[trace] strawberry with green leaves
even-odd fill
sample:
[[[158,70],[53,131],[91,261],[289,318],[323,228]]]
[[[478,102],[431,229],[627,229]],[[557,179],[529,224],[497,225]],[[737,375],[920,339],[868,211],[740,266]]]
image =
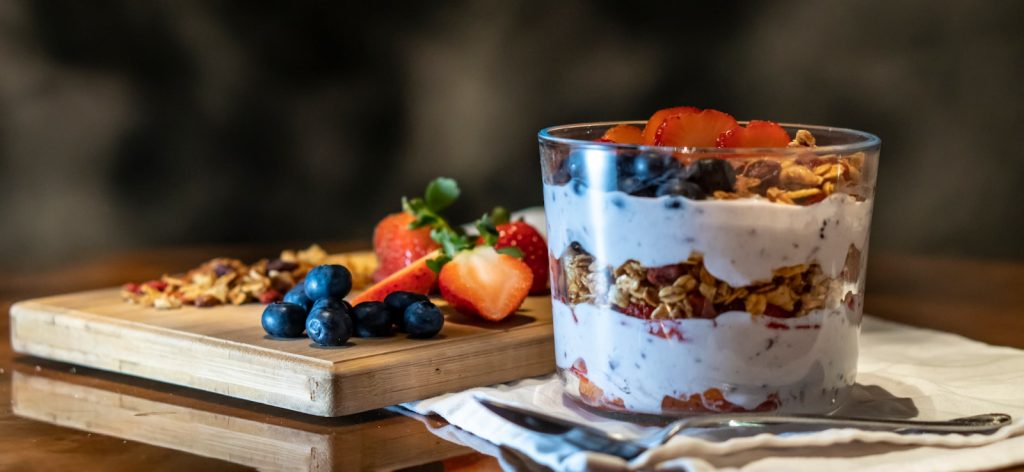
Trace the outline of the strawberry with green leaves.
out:
[[[503,207],[497,207],[491,214],[487,215],[477,223],[477,228],[481,236],[476,243],[491,245],[500,251],[514,249],[517,256],[529,266],[533,275],[533,283],[530,290],[530,294],[540,294],[546,292],[549,279],[549,265],[546,242],[538,230],[523,220],[511,221],[508,213]]]
[[[357,301],[378,301],[396,291],[407,291],[425,294],[429,292],[436,278],[442,295],[452,307],[461,312],[494,321],[501,320],[516,311],[532,290],[544,291],[547,279],[546,245],[536,230],[523,222],[509,222],[508,212],[499,207],[479,220],[476,225],[479,235],[468,235],[460,228],[451,226],[440,213],[455,202],[459,195],[459,189],[454,179],[440,178],[430,183],[422,198],[403,199],[404,218],[407,222],[400,229],[410,232],[426,232],[434,244],[433,249],[410,263],[398,268],[356,297]],[[396,244],[398,248],[408,249],[408,245]]]

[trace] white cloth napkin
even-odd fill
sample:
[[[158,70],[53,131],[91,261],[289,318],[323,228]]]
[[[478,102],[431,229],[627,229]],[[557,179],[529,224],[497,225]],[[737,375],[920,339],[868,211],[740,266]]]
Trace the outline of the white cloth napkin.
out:
[[[988,345],[951,334],[864,317],[857,383],[853,397],[841,413],[855,415],[887,415],[928,419],[940,419],[996,412],[1013,415],[1014,423],[992,435],[901,435],[887,432],[838,429],[824,431],[765,433],[743,436],[727,430],[707,430],[685,433],[629,462],[612,456],[578,450],[507,422],[472,400],[474,395],[483,394],[625,434],[642,435],[657,428],[599,417],[564,399],[559,381],[552,375],[502,385],[468,390],[402,405],[419,415],[438,414],[451,424],[434,432],[501,458],[507,467],[520,469],[523,463],[511,463],[519,452],[538,463],[557,470],[617,470],[644,469],[704,471],[721,470],[807,470],[948,471],[989,469],[1024,463],[1024,351]]]

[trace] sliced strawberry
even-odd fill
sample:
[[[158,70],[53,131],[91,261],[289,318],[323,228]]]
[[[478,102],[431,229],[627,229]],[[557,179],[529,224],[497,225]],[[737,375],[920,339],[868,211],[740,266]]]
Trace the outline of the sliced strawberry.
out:
[[[786,147],[791,140],[787,132],[777,123],[768,121],[751,120],[746,127],[737,126],[722,133],[717,139],[717,147],[724,148],[750,148],[773,147]]]
[[[698,112],[687,111],[670,115],[658,127],[654,137],[654,144],[661,146],[684,147],[714,147],[719,136],[724,132],[737,126],[737,122],[731,115],[712,109],[706,109]]]
[[[460,252],[443,267],[439,275],[438,282],[442,296],[453,308],[465,314],[474,315],[493,321],[500,321],[517,310],[528,295],[533,282],[533,273],[528,265],[515,257],[498,253],[492,246],[479,246],[473,249]]]
[[[423,294],[428,294],[435,283],[437,276],[427,265],[427,261],[437,256],[439,252],[433,251],[371,286],[352,299],[350,303],[354,306],[367,301],[383,301],[386,296],[397,291],[405,291]]]
[[[642,144],[643,141],[641,129],[635,126],[627,125],[618,125],[607,130],[599,140],[599,141],[623,144]]]
[[[701,111],[694,107],[683,106],[685,107],[672,107],[659,110],[650,117],[642,133],[643,144],[654,145],[655,136],[658,129],[665,120],[670,116],[678,114],[691,112],[695,113]]]
[[[379,222],[374,231],[374,249],[377,256],[379,265],[374,274],[374,281],[380,281],[438,248],[438,244],[430,238],[430,228],[426,227],[414,229],[409,229],[409,225],[416,218],[411,214],[403,212],[389,215]]]
[[[498,238],[494,245],[495,250],[513,246],[522,252],[522,259],[530,268],[533,274],[533,283],[530,290],[530,294],[537,294],[546,292],[549,280],[549,263],[546,242],[536,228],[523,221],[516,221],[497,225]],[[483,244],[483,238],[479,238],[476,244]]]

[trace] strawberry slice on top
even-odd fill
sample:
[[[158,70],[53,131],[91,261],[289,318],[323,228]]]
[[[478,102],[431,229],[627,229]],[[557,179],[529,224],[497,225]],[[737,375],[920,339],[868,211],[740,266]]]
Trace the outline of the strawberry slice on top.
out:
[[[643,144],[642,133],[641,129],[635,126],[622,124],[615,126],[607,130],[604,134],[598,141],[622,144]]]
[[[668,117],[682,113],[699,112],[700,110],[694,107],[686,106],[680,107],[672,107],[658,110],[650,117],[642,132],[642,136],[643,144],[650,145],[654,145],[656,132],[661,125]]]
[[[653,145],[677,147],[715,147],[719,136],[728,130],[737,127],[737,121],[729,114],[714,109],[707,109],[700,111],[689,110],[669,115],[658,127],[654,136]]]
[[[724,148],[757,148],[786,147],[791,140],[787,132],[777,123],[769,121],[751,120],[746,127],[737,126],[722,133],[717,139],[717,147]]]

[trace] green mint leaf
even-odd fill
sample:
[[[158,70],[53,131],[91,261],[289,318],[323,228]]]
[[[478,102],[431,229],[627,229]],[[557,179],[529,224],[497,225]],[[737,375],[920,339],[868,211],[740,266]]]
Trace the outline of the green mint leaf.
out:
[[[491,219],[494,225],[499,225],[509,223],[510,219],[510,214],[507,209],[501,206],[496,206],[491,213]]]
[[[451,260],[451,258],[445,255],[441,255],[435,258],[427,260],[426,264],[434,273],[439,273],[442,268],[445,264]]]
[[[507,246],[496,250],[499,254],[504,254],[520,259],[524,258],[523,252],[519,248],[511,246]]]
[[[459,196],[460,191],[456,181],[450,178],[440,177],[429,183],[425,191],[424,200],[427,208],[435,212],[439,212],[453,204]]]

